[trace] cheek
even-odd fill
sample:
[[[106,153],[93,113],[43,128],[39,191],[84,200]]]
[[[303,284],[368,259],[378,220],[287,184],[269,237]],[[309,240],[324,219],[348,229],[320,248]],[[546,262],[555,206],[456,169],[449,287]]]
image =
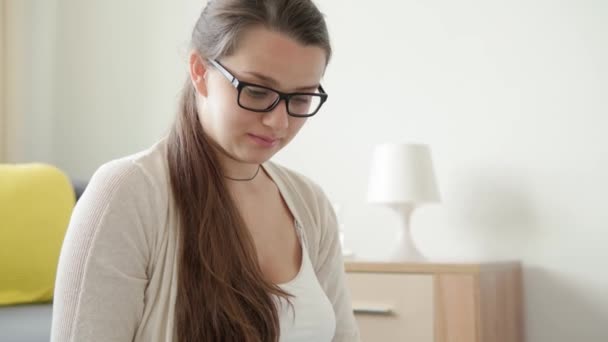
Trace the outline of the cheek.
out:
[[[217,129],[226,126],[234,118],[235,111],[238,106],[234,97],[233,88],[227,87],[212,78],[209,82],[208,93],[205,102],[205,107],[204,109],[207,122],[213,126],[213,129]]]
[[[235,99],[217,96],[208,98],[204,113],[201,121],[206,127],[206,132],[219,140],[229,138],[233,135],[237,135],[243,132],[255,122],[256,116],[244,109],[240,108],[234,100]]]
[[[290,118],[289,127],[290,135],[292,139],[300,130],[304,125],[306,123],[307,119],[294,118]]]

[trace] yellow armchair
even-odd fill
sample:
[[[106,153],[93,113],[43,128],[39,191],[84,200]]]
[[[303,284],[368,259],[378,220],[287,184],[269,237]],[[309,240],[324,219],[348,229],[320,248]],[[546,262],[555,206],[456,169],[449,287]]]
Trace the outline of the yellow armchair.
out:
[[[50,301],[52,297],[59,254],[75,201],[75,194],[69,178],[60,170],[52,166],[44,164],[0,164],[0,305]]]

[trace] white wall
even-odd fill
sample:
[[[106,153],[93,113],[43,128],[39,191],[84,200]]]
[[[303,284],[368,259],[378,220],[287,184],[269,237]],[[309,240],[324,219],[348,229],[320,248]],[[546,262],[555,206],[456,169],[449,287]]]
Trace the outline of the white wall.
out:
[[[422,251],[436,259],[518,259],[524,263],[527,338],[533,342],[608,341],[608,248],[608,218],[605,197],[608,192],[608,123],[608,4],[601,1],[404,1],[318,0],[330,26],[335,52],[323,85],[331,95],[326,107],[276,159],[318,180],[333,200],[343,206],[347,245],[361,258],[382,259],[397,229],[397,219],[386,209],[365,204],[369,157],[374,144],[387,141],[416,141],[430,144],[444,202],[417,210],[413,221],[414,235]],[[203,2],[195,1],[92,1],[58,0],[54,106],[53,159],[74,176],[88,177],[102,162],[147,147],[166,130],[175,110],[175,101],[185,74],[186,41]]]
[[[98,1],[58,0],[58,39],[56,95],[57,119],[55,123],[56,142],[54,146],[57,161],[74,175],[87,177],[104,161],[143,149],[161,136],[168,128],[173,119],[179,90],[186,76],[185,61],[191,29],[202,7],[201,1],[134,1],[114,0]]]

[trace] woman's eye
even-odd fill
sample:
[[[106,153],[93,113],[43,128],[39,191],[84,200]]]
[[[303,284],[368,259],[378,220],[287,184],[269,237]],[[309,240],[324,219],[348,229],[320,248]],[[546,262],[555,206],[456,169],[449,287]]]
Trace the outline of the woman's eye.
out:
[[[291,101],[295,102],[297,104],[307,104],[311,101],[311,97],[309,96],[296,96],[291,98]]]
[[[257,88],[259,89],[247,87],[249,88],[246,88],[247,95],[251,96],[252,97],[265,97],[269,95],[271,93],[267,90],[259,88]]]

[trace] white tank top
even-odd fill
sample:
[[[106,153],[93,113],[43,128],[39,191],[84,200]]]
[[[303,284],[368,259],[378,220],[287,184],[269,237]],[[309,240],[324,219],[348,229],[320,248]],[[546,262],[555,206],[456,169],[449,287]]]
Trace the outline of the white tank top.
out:
[[[295,225],[302,249],[302,260],[299,272],[292,280],[286,283],[278,284],[280,288],[293,295],[290,300],[293,305],[293,309],[285,300],[281,299],[279,304],[280,342],[330,342],[334,336],[336,323],[335,314],[331,303],[319,283],[309,257],[305,240],[299,223],[295,220]]]

